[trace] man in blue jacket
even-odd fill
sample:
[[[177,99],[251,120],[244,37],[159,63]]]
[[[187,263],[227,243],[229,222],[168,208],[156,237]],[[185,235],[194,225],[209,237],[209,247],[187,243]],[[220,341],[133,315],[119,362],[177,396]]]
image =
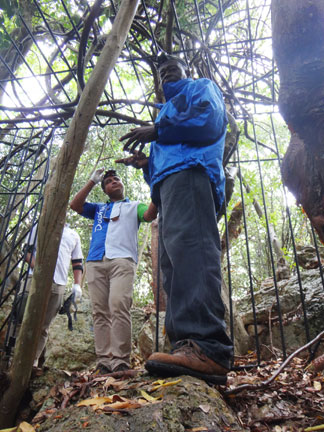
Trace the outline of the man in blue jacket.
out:
[[[162,107],[154,125],[134,129],[119,140],[127,140],[124,149],[132,152],[133,156],[120,161],[143,169],[145,178],[150,185],[152,201],[159,208],[160,253],[163,282],[168,298],[165,327],[173,348],[172,353],[152,353],[145,366],[150,372],[165,375],[187,374],[218,383],[225,383],[227,373],[231,366],[233,351],[232,342],[225,332],[224,307],[221,297],[220,243],[216,217],[224,198],[224,176],[222,164],[227,121],[226,110],[220,90],[215,83],[207,79],[191,80],[186,64],[176,57],[163,54],[158,66],[166,102]],[[144,158],[141,151],[146,143],[152,141],[149,158]]]

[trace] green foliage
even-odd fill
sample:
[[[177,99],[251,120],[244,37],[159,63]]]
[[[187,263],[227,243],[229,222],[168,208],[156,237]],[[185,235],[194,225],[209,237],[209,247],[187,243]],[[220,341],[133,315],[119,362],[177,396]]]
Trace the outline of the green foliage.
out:
[[[247,293],[251,288],[258,291],[262,281],[269,277],[273,277],[269,244],[271,240],[267,229],[271,225],[281,244],[281,249],[286,261],[293,272],[295,259],[293,250],[292,239],[292,233],[296,244],[304,245],[313,243],[312,237],[306,217],[295,204],[295,200],[282,184],[279,162],[275,152],[277,143],[280,159],[285,152],[289,142],[289,133],[282,119],[278,116],[273,117],[273,128],[268,116],[257,116],[255,121],[254,130],[249,124],[248,132],[252,138],[256,132],[257,140],[263,144],[258,144],[246,138],[243,132],[243,124],[239,144],[239,152],[244,198],[246,227],[241,229],[241,233],[231,246],[230,252],[231,264],[231,278],[234,295],[239,297]],[[227,213],[229,217],[235,205],[242,200],[240,182],[237,177],[233,195],[228,207]],[[255,200],[259,205],[262,212],[261,218],[257,213],[254,204]],[[252,279],[250,280],[248,269],[249,262],[252,270]],[[224,276],[226,281],[227,264],[224,260]],[[220,225],[221,234],[225,231],[223,220]],[[288,211],[291,219],[292,232],[291,233],[288,215]],[[273,250],[274,265],[278,260]],[[250,190],[248,193],[244,185],[248,185]],[[234,155],[234,163],[239,158]]]
[[[1,10],[6,14],[8,18],[12,18],[15,14],[18,8],[18,1],[16,0],[0,0],[0,10]]]
[[[312,243],[312,237],[304,216],[282,186],[279,163],[288,146],[289,136],[286,125],[279,115],[273,114],[271,118],[267,112],[273,112],[273,107],[269,101],[278,93],[279,79],[273,70],[271,41],[270,8],[256,0],[249,1],[249,25],[246,23],[246,0],[230,0],[219,2],[198,2],[198,9],[205,20],[198,21],[194,1],[180,0],[176,2],[177,15],[182,31],[182,43],[178,33],[174,32],[172,47],[174,52],[181,51],[183,41],[190,61],[198,61],[206,52],[198,49],[201,40],[200,24],[204,34],[204,43],[210,47],[213,60],[219,63],[219,70],[237,97],[252,101],[243,105],[250,117],[245,131],[243,120],[236,120],[240,130],[239,153],[234,155],[231,162],[235,167],[240,159],[246,225],[233,243],[229,252],[231,260],[231,277],[235,295],[241,295],[250,289],[249,262],[252,269],[252,285],[258,289],[262,280],[272,275],[267,222],[272,226],[280,242],[286,260],[293,267],[292,231],[298,244]],[[114,160],[125,156],[119,138],[133,126],[111,124],[102,128],[94,127],[90,129],[85,151],[81,158],[71,193],[71,197],[84,185],[96,167],[116,168],[124,182],[128,198],[149,203],[150,198],[149,189],[143,179],[142,172],[123,165],[117,167]],[[141,52],[149,58],[152,54],[153,41],[144,34],[132,30],[127,51],[123,52],[106,88],[110,99],[125,99],[125,92],[129,99],[143,99],[142,90],[149,101],[155,98],[151,71],[147,61],[139,59]],[[41,34],[43,39],[37,43],[50,58],[57,49],[57,43],[63,43],[63,35],[73,28],[61,3],[50,0],[40,0],[41,8],[57,38],[54,44],[53,37],[46,32],[38,10],[33,14],[32,25],[35,34]],[[46,87],[44,76],[48,71],[48,64],[34,43],[25,58],[35,75],[39,75],[37,87],[31,79],[22,92],[18,88],[19,100],[29,106],[45,95],[41,89]],[[139,249],[146,242],[144,253],[138,267],[134,297],[138,303],[152,300],[151,286],[150,239],[146,235],[146,228],[143,223],[139,232]],[[150,26],[157,31],[156,39],[163,47],[165,42],[167,14],[170,2],[164,2],[162,13],[162,22],[156,22],[161,3],[151,0],[145,2],[150,19]],[[0,21],[10,35],[21,27],[16,14],[22,1],[0,0]],[[80,235],[85,256],[88,250],[92,227],[90,221],[69,211],[67,219]],[[84,19],[88,4],[87,0],[64,2],[75,25]],[[150,111],[139,104],[124,104],[120,113],[151,121]],[[69,66],[75,69],[79,46],[79,38],[72,39],[62,49]],[[114,12],[111,7],[104,5],[102,14],[95,23],[107,33],[111,27]],[[68,65],[60,53],[50,65],[60,80],[68,73]],[[62,103],[77,96],[77,83],[73,79],[64,88],[68,97],[60,90],[55,94]],[[2,183],[8,188],[15,175],[15,167],[20,161],[21,153],[16,153]],[[236,203],[242,200],[240,182],[237,177],[234,192],[227,209],[228,219]],[[56,155],[63,141],[65,129],[56,131],[53,143],[52,156]],[[98,185],[89,196],[89,201],[104,201],[106,197]],[[21,187],[26,186],[32,163],[30,159],[21,174]],[[30,70],[23,62],[14,73],[18,77],[30,77]],[[0,25],[0,50],[6,50],[9,38]],[[140,6],[137,19],[145,27],[145,14]],[[5,209],[9,199],[2,195],[0,199],[1,209]],[[90,62],[86,65],[85,82],[89,78],[92,69]],[[91,62],[95,65],[100,52],[99,48],[92,57]],[[0,157],[5,157],[8,147],[4,146],[0,148]],[[255,207],[256,201],[263,211],[261,216],[257,214]],[[131,54],[139,76],[135,76],[133,65],[129,60]],[[221,235],[224,231],[224,219],[219,224]],[[9,224],[14,225],[18,217],[14,214]],[[87,47],[96,39],[92,32]],[[29,205],[33,204],[36,197],[30,196]],[[224,84],[215,71],[215,79]],[[52,76],[51,87],[58,82]],[[223,18],[219,12],[220,3],[223,9]],[[100,117],[101,122],[106,122],[107,117]],[[292,218],[289,223],[287,207]],[[201,77],[202,71],[194,70]],[[206,17],[216,18],[210,22]],[[21,131],[20,139],[25,138]],[[226,61],[232,65],[227,68]],[[131,46],[137,46],[133,52]],[[27,225],[31,218],[26,218]]]

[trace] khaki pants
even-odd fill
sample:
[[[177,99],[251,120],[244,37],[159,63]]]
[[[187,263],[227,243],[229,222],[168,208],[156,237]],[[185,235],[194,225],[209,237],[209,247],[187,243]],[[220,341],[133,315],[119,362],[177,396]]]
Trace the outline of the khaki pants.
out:
[[[130,258],[125,258],[107,259],[105,256],[102,261],[93,261],[87,262],[87,274],[89,293],[92,305],[94,332],[96,354],[99,363],[104,365],[112,370],[121,364],[130,365],[131,342],[131,321],[130,310],[132,303],[132,296],[136,265],[134,261]]]
[[[38,366],[38,361],[41,354],[45,347],[48,337],[49,328],[51,323],[56,316],[60,309],[63,303],[64,298],[65,286],[63,285],[59,285],[53,282],[51,290],[51,294],[49,300],[44,322],[42,328],[40,339],[37,347],[36,354],[33,366]],[[27,285],[27,290],[29,287]]]
[[[59,311],[63,303],[66,285],[58,285],[53,282],[51,290],[51,293],[45,317],[45,321],[43,324],[40,338],[38,344],[34,361],[33,366],[37,367],[39,359],[45,347],[48,337],[49,328],[51,323]],[[20,329],[23,316],[25,310],[26,302],[24,302],[21,306],[19,311],[18,322],[16,329],[16,333],[17,335]],[[25,293],[28,294],[31,286],[32,276],[28,276]]]

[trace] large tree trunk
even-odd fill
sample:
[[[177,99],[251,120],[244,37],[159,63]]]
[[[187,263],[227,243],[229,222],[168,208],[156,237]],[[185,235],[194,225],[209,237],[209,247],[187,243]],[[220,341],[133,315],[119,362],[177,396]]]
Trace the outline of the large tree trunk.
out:
[[[163,288],[162,272],[159,269],[159,239],[158,222],[158,218],[151,223],[151,249],[152,269],[153,285],[152,287],[154,299],[154,303],[156,308],[158,307],[159,311],[165,311],[166,309],[167,295]],[[159,287],[159,293],[157,292]]]
[[[19,335],[12,365],[10,371],[10,386],[5,392],[0,403],[0,428],[11,426],[14,421],[18,405],[28,385],[41,328],[50,293],[60,240],[62,234],[71,187],[78,162],[82,153],[91,122],[110,73],[114,66],[123,47],[137,8],[138,0],[123,0],[114,22],[113,27],[107,38],[105,46],[100,57],[82,94],[79,104],[67,133],[56,163],[45,189],[44,204],[39,224],[36,264],[23,322]]]
[[[279,108],[292,133],[291,141],[282,166],[283,181],[296,197],[298,201],[303,207],[319,235],[320,239],[324,243],[324,107],[323,103],[324,95],[324,3],[317,0],[272,0],[272,29],[274,54],[279,69],[280,81]]]

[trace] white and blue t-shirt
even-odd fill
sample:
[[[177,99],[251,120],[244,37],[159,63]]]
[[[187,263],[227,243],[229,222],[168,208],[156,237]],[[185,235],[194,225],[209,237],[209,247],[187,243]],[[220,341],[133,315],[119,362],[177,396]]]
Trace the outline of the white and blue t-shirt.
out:
[[[86,202],[83,206],[82,216],[94,220],[92,235],[87,261],[95,261],[102,260],[103,256],[109,259],[118,258],[131,258],[137,263],[137,235],[140,221],[144,220],[142,216],[147,206],[137,201],[130,201],[127,197],[125,200],[116,202],[98,203],[90,203]]]

